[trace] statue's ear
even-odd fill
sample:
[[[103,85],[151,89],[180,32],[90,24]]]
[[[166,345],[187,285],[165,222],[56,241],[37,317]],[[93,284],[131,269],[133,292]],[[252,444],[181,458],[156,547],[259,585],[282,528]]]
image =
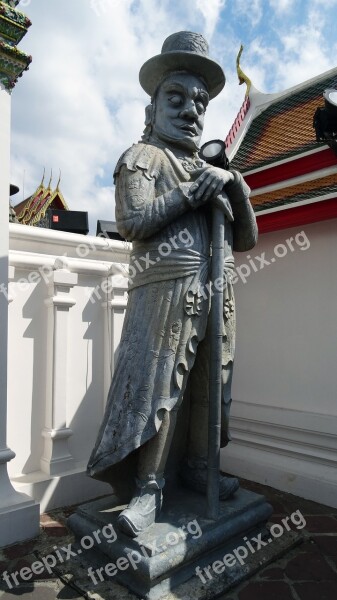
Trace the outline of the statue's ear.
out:
[[[145,125],[147,126],[151,125],[152,122],[153,106],[151,103],[150,105],[146,106],[145,111]]]

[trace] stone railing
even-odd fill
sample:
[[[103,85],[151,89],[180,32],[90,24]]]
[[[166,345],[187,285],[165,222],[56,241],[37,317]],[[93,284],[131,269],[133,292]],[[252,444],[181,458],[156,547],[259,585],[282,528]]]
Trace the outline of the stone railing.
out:
[[[25,492],[41,504],[41,510],[85,500],[109,491],[109,486],[92,480],[85,475],[86,464],[102,418],[119,342],[127,299],[127,266],[130,250],[126,243],[100,238],[52,231],[20,225],[10,225],[9,280],[8,300],[9,306],[8,423],[7,435],[9,447],[15,449],[16,457],[8,465],[9,475],[17,490]]]
[[[10,225],[8,395],[7,445],[17,456],[8,462],[8,471],[15,489],[40,502],[42,510],[85,500],[109,492],[109,486],[86,477],[85,469],[102,418],[119,342],[126,304],[126,267],[130,249],[121,242],[56,232],[19,225]],[[336,278],[336,222],[327,221],[309,225],[300,231],[296,228],[261,235],[258,246],[247,254],[236,255],[236,293],[238,320],[236,365],[234,374],[231,428],[233,441],[222,451],[223,470],[336,507],[337,476],[336,443],[337,420],[335,359],[337,350],[335,319]]]

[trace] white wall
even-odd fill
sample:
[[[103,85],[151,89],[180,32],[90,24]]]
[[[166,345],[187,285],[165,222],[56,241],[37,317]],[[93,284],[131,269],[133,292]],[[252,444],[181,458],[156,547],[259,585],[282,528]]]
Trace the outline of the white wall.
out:
[[[15,543],[36,536],[39,530],[39,506],[27,495],[17,492],[10,481],[8,473],[8,466],[15,456],[15,452],[9,445],[7,434],[7,344],[8,318],[8,244],[9,240],[8,229],[8,209],[10,161],[10,129],[11,99],[10,94],[0,83],[0,547]]]
[[[222,453],[223,469],[242,476],[337,507],[337,326],[336,309],[337,287],[337,219],[261,235],[257,246],[248,254],[236,255],[236,262],[240,275],[235,286],[238,317],[236,362],[233,391],[232,428],[233,443]],[[270,264],[260,269],[262,252]],[[242,282],[249,268],[252,273]]]
[[[0,85],[0,163],[1,167],[0,186],[0,285],[7,287],[8,277],[8,208],[9,186],[9,175],[10,165],[9,161],[10,145],[10,97],[6,90],[2,89]],[[0,449],[3,449],[6,442],[6,413],[7,399],[6,395],[7,379],[7,317],[8,305],[7,300],[3,294],[0,294],[0,338],[1,342],[0,365],[0,413],[1,417],[0,426]]]
[[[25,491],[41,502],[42,510],[85,500],[110,491],[108,486],[85,477],[85,467],[101,420],[122,325],[126,301],[126,279],[115,276],[113,293],[107,299],[102,291],[100,299],[92,295],[95,287],[119,272],[128,259],[128,251],[122,243],[16,225],[10,225],[10,291],[13,298],[9,308],[9,414],[8,439],[18,456],[8,464],[13,483],[18,490]],[[337,293],[336,238],[336,219],[299,228],[261,235],[257,247],[249,253],[235,256],[241,277],[251,270],[245,284],[240,280],[235,284],[238,318],[238,329],[231,426],[233,441],[222,453],[222,467],[229,472],[337,507],[337,401],[337,323],[335,310]],[[57,401],[59,422],[51,429],[62,436],[46,440],[41,434],[46,428],[46,406],[50,408]],[[56,382],[64,391],[64,395],[51,392],[54,375],[61,364],[65,341],[68,353],[65,381]],[[48,275],[49,287],[43,280],[25,285],[23,279],[43,265],[53,267],[53,275]],[[64,335],[53,348],[50,323],[62,323]],[[262,254],[271,264],[260,269]],[[65,264],[56,258],[64,255]],[[55,280],[66,282],[60,286]]]
[[[16,487],[29,493],[41,502],[42,509],[78,502],[110,491],[109,486],[92,480],[85,475],[85,469],[102,417],[116,350],[120,337],[126,302],[127,280],[120,273],[125,271],[128,254],[125,244],[104,239],[57,232],[19,225],[10,225],[10,295],[12,299],[9,309],[9,361],[8,380],[9,384],[8,431],[9,442],[16,448],[16,457],[9,465],[10,476]],[[114,291],[108,298],[100,286],[106,280],[113,282]],[[61,285],[51,282],[56,273]]]

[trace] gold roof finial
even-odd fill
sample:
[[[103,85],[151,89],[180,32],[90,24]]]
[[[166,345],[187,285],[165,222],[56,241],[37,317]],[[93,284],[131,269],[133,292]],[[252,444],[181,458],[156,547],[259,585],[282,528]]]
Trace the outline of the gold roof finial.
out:
[[[44,184],[45,174],[45,170],[46,170],[44,166],[43,173],[43,174],[41,182],[39,188],[42,188]]]
[[[61,168],[60,171],[58,182],[56,187],[56,191],[59,191],[59,187],[61,179]]]
[[[242,70],[240,66],[240,61],[241,55],[243,51],[243,45],[241,44],[239,52],[236,61],[237,72],[239,80],[239,85],[241,85],[246,82],[247,88],[245,94],[246,97],[248,97],[252,85],[251,81],[248,77]]]
[[[53,174],[52,168],[51,170],[51,174],[48,186],[47,187],[48,190],[51,190],[51,185]]]

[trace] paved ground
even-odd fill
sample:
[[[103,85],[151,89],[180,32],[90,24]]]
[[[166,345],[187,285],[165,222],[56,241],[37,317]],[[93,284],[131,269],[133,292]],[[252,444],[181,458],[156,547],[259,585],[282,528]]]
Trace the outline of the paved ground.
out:
[[[307,523],[301,531],[304,535],[304,541],[283,557],[261,570],[249,580],[222,596],[223,600],[337,600],[337,510],[287,494],[278,491],[268,487],[249,482],[243,481],[242,486],[265,495],[274,507],[274,514],[271,521],[280,524],[284,518],[299,511]],[[57,577],[55,573],[36,575],[29,580],[30,566],[41,557],[68,545],[74,541],[71,533],[65,525],[66,518],[73,512],[72,506],[42,515],[40,536],[35,540],[3,549],[0,553],[0,600],[14,600],[15,596],[27,600],[74,600],[84,598],[115,600],[120,596],[112,591],[100,596],[94,593],[87,595],[73,588],[66,579]],[[10,574],[20,571],[27,579],[26,583],[22,581],[22,576],[18,576],[21,585],[15,585],[13,578],[9,579],[9,585],[2,579],[5,571]],[[297,531],[294,523],[290,520],[292,530]],[[25,566],[27,571],[21,571]]]

